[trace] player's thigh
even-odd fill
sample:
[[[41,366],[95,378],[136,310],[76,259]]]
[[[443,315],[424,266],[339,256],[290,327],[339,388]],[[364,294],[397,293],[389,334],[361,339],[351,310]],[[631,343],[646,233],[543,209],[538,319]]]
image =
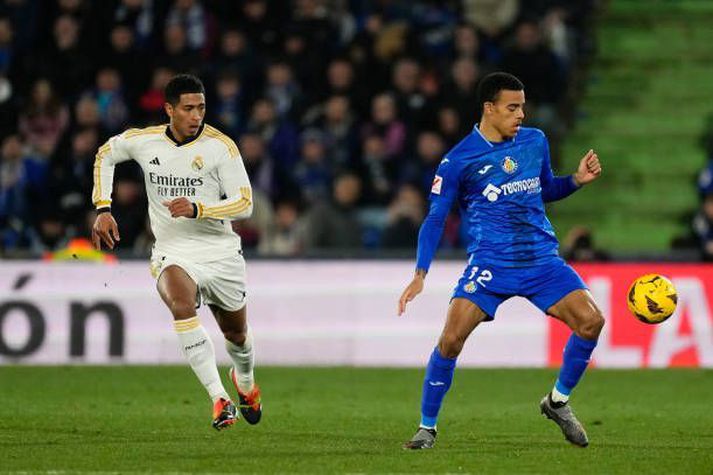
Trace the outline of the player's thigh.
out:
[[[236,256],[212,262],[201,264],[201,273],[204,277],[201,287],[201,293],[204,303],[230,312],[237,312],[247,304],[246,277],[246,268],[244,259],[240,254]]]
[[[479,323],[486,319],[487,315],[477,304],[470,300],[465,298],[453,298],[450,303],[445,324],[439,340],[439,348],[443,357],[454,357],[459,354],[466,340]]]
[[[157,280],[157,289],[162,299],[171,311],[175,319],[182,319],[189,318],[195,315],[196,299],[198,288],[196,283],[183,268],[177,265],[170,265],[163,269]]]
[[[579,336],[589,339],[595,339],[599,334],[604,324],[604,318],[602,313],[591,294],[587,289],[578,289],[570,292],[548,309],[547,313],[557,319],[562,321]]]

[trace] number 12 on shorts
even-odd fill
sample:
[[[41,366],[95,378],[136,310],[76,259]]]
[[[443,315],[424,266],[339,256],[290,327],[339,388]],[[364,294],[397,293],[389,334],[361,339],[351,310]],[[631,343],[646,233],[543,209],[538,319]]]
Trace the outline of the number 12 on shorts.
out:
[[[493,276],[491,271],[486,269],[480,270],[478,266],[472,266],[470,274],[468,278],[469,282],[464,286],[466,291],[470,293],[474,292],[476,289],[476,283],[486,288],[486,283],[492,280]]]

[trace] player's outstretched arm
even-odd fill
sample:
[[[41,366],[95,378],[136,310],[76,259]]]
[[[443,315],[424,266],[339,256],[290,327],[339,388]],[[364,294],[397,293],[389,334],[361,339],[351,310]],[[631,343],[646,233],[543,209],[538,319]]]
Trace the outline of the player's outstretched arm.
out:
[[[120,241],[120,239],[117,222],[112,215],[111,212],[106,211],[98,214],[92,228],[92,241],[94,246],[97,250],[101,250],[101,244],[104,243],[109,249],[113,249],[115,245],[115,242]]]
[[[602,169],[597,153],[593,150],[591,148],[580,161],[577,172],[573,176],[576,186],[583,186],[597,179],[601,175]]]
[[[405,311],[407,303],[414,299],[423,289],[424,285],[425,271],[419,269],[416,272],[412,280],[402,293],[399,300],[398,311],[398,315],[401,316]]]

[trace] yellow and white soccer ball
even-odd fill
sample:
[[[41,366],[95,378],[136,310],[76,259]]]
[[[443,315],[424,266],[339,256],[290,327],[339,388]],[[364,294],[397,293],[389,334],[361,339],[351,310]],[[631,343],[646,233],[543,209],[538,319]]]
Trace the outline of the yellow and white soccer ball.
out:
[[[646,274],[636,279],[632,284],[629,290],[627,301],[629,310],[641,321],[648,324],[658,324],[668,319],[675,311],[678,299],[676,289],[670,280],[663,276],[658,274]]]

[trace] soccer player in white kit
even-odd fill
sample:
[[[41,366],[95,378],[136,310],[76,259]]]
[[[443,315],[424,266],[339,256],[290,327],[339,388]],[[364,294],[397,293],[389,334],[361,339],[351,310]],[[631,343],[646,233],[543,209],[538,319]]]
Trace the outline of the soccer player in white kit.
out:
[[[251,186],[238,148],[230,138],[203,122],[206,106],[204,86],[199,79],[190,75],[177,75],[167,85],[165,91],[165,110],[170,119],[170,124],[139,129],[130,129],[112,138],[98,150],[95,161],[93,199],[98,214],[92,230],[93,243],[98,250],[103,242],[111,250],[120,239],[117,224],[111,213],[111,198],[114,168],[117,163],[134,159],[143,170],[148,198],[150,223],[155,239],[151,260],[151,272],[157,279],[157,290],[174,317],[174,326],[183,352],[193,370],[213,401],[213,427],[219,430],[231,426],[238,418],[237,410],[222,384],[217,367],[213,343],[195,313],[201,302],[208,304],[225,338],[225,347],[233,362],[229,375],[238,392],[240,412],[249,424],[258,424],[262,413],[260,389],[254,382],[254,360],[253,341],[246,315],[245,263],[242,254],[240,237],[232,231],[231,220],[249,218],[253,208]]]

